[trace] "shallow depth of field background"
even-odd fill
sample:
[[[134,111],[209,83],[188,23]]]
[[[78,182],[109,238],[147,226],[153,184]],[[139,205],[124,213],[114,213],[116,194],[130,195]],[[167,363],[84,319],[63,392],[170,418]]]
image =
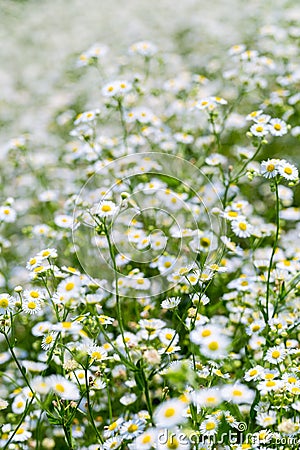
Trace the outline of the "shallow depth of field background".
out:
[[[49,122],[57,111],[66,109],[77,97],[99,95],[99,87],[91,84],[87,75],[78,80],[78,74],[72,69],[76,56],[95,42],[103,42],[110,46],[112,54],[119,55],[125,52],[130,44],[141,39],[148,39],[154,42],[162,52],[174,52],[184,61],[188,68],[203,66],[215,56],[225,55],[231,45],[243,42],[251,46],[256,44],[258,39],[257,30],[264,25],[278,24],[285,19],[300,20],[300,6],[298,0],[253,0],[249,2],[242,0],[180,0],[176,2],[172,0],[83,0],[30,0],[26,1],[0,0],[0,86],[0,145],[23,132],[31,132],[43,142]],[[54,136],[47,135],[47,139],[56,140]]]

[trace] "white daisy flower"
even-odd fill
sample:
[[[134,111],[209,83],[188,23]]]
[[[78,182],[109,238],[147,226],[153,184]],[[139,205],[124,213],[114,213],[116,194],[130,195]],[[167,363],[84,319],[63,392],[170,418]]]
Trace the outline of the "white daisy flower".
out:
[[[32,299],[36,300],[40,300],[44,299],[44,293],[39,289],[34,289],[30,290],[25,290],[23,295],[25,300],[28,301],[32,300]]]
[[[169,328],[165,328],[159,332],[159,338],[160,340],[163,344],[168,345],[172,342],[172,345],[176,346],[176,345],[179,341],[179,336],[176,332],[176,330]]]
[[[47,248],[45,249],[40,251],[37,255],[37,257],[41,259],[41,260],[51,258],[57,258],[58,254],[57,255],[57,250],[54,248]]]
[[[252,134],[253,135],[258,137],[262,137],[266,136],[269,132],[269,130],[268,126],[263,124],[259,124],[255,123],[250,127],[250,131]]]
[[[123,80],[119,80],[107,84],[102,88],[102,92],[103,96],[108,97],[120,97],[125,94],[129,92],[132,88],[132,84],[130,82]]]
[[[285,358],[287,354],[286,349],[282,346],[279,345],[279,346],[272,347],[268,349],[266,354],[265,356],[265,360],[272,364],[277,364],[283,361]]]
[[[133,44],[129,47],[129,53],[132,54],[137,54],[146,57],[150,57],[157,53],[157,48],[152,42],[148,41],[140,41]]]
[[[181,301],[180,297],[171,297],[166,299],[161,302],[161,307],[164,309],[173,309],[177,307],[180,303]]]
[[[276,423],[277,421],[277,417],[276,412],[271,410],[272,411],[266,412],[258,413],[256,417],[256,423],[261,426],[263,427],[267,427],[272,425]]]
[[[230,344],[230,340],[225,336],[221,334],[218,336],[214,336],[210,338],[205,339],[200,345],[200,352],[205,356],[214,360],[217,359],[221,359],[226,357],[228,353],[227,349]]]
[[[185,403],[180,400],[175,398],[164,402],[155,410],[154,417],[154,421],[158,428],[171,428],[185,421],[184,412],[186,408]]]
[[[268,159],[267,161],[263,161],[261,164],[260,172],[262,176],[263,176],[268,179],[273,178],[278,174],[278,164],[280,160],[276,159]]]
[[[54,221],[54,222],[58,227],[68,229],[72,229],[74,225],[73,218],[72,216],[71,216],[63,214],[55,216]]]
[[[42,258],[37,256],[30,258],[26,265],[26,269],[31,271],[35,269],[35,268],[40,266],[42,261]]]
[[[14,309],[15,303],[15,299],[7,293],[2,293],[4,294],[0,294],[0,314],[6,314],[13,311]]]
[[[11,409],[12,407],[12,412],[16,414],[21,414],[25,411],[26,405],[26,399],[23,394],[20,394],[16,396],[12,404]]]
[[[158,432],[159,431],[154,428],[149,428],[145,431],[134,440],[131,448],[135,450],[151,450],[154,446],[155,448],[155,443],[157,439]]]
[[[268,379],[270,380],[265,380],[258,383],[257,388],[261,393],[262,395],[266,395],[268,392],[273,391],[277,391],[281,389],[284,385],[284,383],[280,380],[272,379]]]
[[[79,296],[82,284],[79,276],[74,275],[67,278],[60,282],[58,286],[56,295],[58,298],[62,296],[64,300],[68,300],[72,298],[75,298]]]
[[[17,430],[15,433],[12,431],[9,436],[10,439],[12,437],[12,443],[13,442],[28,442],[32,435],[32,433],[26,429],[27,424],[22,424]],[[13,437],[12,436],[13,434],[15,435]]]
[[[96,208],[96,215],[97,215],[102,218],[110,217],[114,215],[117,212],[118,208],[114,202],[110,201],[105,201],[105,200],[101,202],[100,203]]]
[[[145,427],[145,421],[141,419],[134,419],[123,423],[120,429],[120,435],[125,439],[131,439],[136,437],[142,433]]]
[[[89,355],[94,362],[100,362],[106,359],[107,359],[108,354],[107,353],[102,347],[95,345],[97,344],[92,344],[87,350],[88,355]]]
[[[279,174],[287,180],[290,181],[294,181],[298,179],[299,177],[299,173],[297,168],[293,165],[283,160],[284,161],[280,161],[278,165],[278,170]]]
[[[190,450],[190,443],[188,437],[180,429],[176,428],[175,429],[171,429],[160,431],[159,430],[155,446],[156,450]]]
[[[269,132],[274,136],[278,136],[278,137],[282,136],[286,134],[288,130],[287,128],[287,124],[282,120],[277,118],[272,118],[274,119],[271,119],[268,125]]]
[[[68,380],[64,377],[60,375],[52,375],[46,379],[54,392],[56,394],[61,398],[65,400],[78,400],[80,397],[80,393],[78,388],[75,384]]]
[[[255,395],[255,391],[251,390],[246,386],[238,382],[237,383],[230,385],[225,385],[221,390],[221,394],[224,400],[234,402],[232,403],[239,404],[250,404],[253,402]]]
[[[244,378],[247,381],[256,380],[260,378],[263,371],[263,367],[259,365],[256,366],[250,369],[245,373]]]
[[[44,335],[41,346],[44,349],[42,350],[46,350],[46,351],[53,347],[54,344],[58,333],[53,332],[49,332],[45,337]]]
[[[259,116],[253,119],[254,121],[255,122],[261,124],[265,124],[269,122],[271,118],[271,116],[266,114],[260,114]]]
[[[205,407],[206,408],[213,408],[219,405],[222,401],[223,400],[221,396],[219,388],[206,388],[208,389],[204,389],[197,391],[193,392],[191,395],[192,402],[197,406],[201,408]]]
[[[29,299],[24,299],[24,301],[22,303],[22,309],[26,314],[35,315],[33,314],[38,314],[41,310],[42,309],[41,300],[32,298],[27,298]]]
[[[231,226],[232,230],[237,237],[244,238],[251,236],[253,228],[251,224],[250,224],[245,220],[242,219],[234,221],[231,222]]]
[[[123,438],[119,436],[115,436],[115,437],[110,438],[106,441],[104,443],[102,446],[102,449],[105,450],[114,450],[120,447],[123,441]]]
[[[216,435],[218,431],[218,427],[219,423],[217,419],[215,417],[211,416],[208,416],[210,417],[206,419],[201,423],[200,428],[201,435],[206,436],[212,436]]]
[[[8,223],[12,223],[15,222],[16,218],[16,213],[14,209],[9,206],[3,205],[5,206],[0,206],[0,221]]]
[[[247,115],[246,118],[247,121],[253,120],[253,121],[260,116],[263,112],[263,110],[258,110],[254,111]]]

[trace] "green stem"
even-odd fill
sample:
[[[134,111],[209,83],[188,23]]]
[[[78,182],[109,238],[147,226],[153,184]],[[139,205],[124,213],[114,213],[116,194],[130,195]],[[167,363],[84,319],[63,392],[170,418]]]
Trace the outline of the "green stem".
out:
[[[117,316],[120,328],[120,330],[124,347],[127,355],[131,362],[131,358],[127,344],[125,339],[124,330],[123,318],[122,313],[119,293],[118,282],[118,272],[116,263],[115,258],[114,250],[111,242],[109,232],[107,228],[105,221],[104,224],[104,228],[109,248],[110,257],[111,257],[113,265],[115,282],[115,288],[116,304]]]
[[[18,360],[11,344],[6,333],[4,332],[3,332],[5,339],[9,348],[11,354],[22,376],[26,384],[30,390],[33,395],[33,398],[35,398],[35,393],[32,388],[28,380],[24,370],[23,369]]]
[[[26,417],[33,401],[35,397],[33,396],[30,401],[27,405],[17,426],[13,432],[9,439],[6,443],[2,450],[6,450],[13,439],[18,430],[21,426],[23,422],[23,421]]]
[[[123,137],[124,143],[126,148],[128,148],[127,138],[128,132],[127,134],[127,129],[124,116],[124,111],[121,99],[119,98],[117,101],[119,113],[120,113],[120,118],[123,131]]]
[[[74,450],[72,435],[71,427],[70,424],[63,424],[63,429],[64,431],[67,444],[68,444],[69,450]]]
[[[88,377],[88,370],[86,366],[85,371],[85,381],[86,389],[87,405],[90,418],[90,421],[100,443],[103,444],[104,441],[103,440],[98,430],[94,421],[92,408],[90,398],[90,393],[89,389],[90,389]]]
[[[278,184],[276,180],[275,179],[275,183],[276,205],[276,230],[275,239],[273,245],[270,261],[268,269],[267,279],[266,296],[266,303],[265,320],[267,324],[269,317],[269,310],[270,286],[271,271],[272,269],[274,256],[276,251],[279,238],[280,226],[280,219],[279,215],[280,211],[280,202],[278,188]]]

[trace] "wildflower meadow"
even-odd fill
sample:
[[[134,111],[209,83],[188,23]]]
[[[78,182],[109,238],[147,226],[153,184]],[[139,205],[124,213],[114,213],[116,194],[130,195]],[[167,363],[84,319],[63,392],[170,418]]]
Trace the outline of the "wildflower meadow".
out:
[[[1,160],[0,239],[0,448],[16,450],[298,450],[300,446],[300,340],[300,191],[299,187],[300,109],[300,8],[297,0],[211,1],[209,6],[205,0],[165,1],[98,2],[62,1],[1,1],[2,60],[0,106]]]

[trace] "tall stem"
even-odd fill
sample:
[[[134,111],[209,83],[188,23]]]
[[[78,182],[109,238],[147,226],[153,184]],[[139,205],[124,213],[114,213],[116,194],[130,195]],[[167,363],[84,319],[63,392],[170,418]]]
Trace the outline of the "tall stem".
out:
[[[131,361],[131,357],[128,349],[124,333],[124,328],[123,319],[120,300],[118,284],[118,272],[116,263],[115,258],[114,250],[110,239],[109,231],[104,221],[104,228],[108,243],[110,256],[113,264],[115,283],[115,291],[117,315],[118,320],[123,343],[126,353],[130,361]]]
[[[280,226],[280,219],[279,215],[280,211],[280,204],[278,188],[278,184],[276,180],[275,179],[275,183],[276,205],[276,230],[275,239],[273,245],[270,261],[268,269],[267,279],[266,298],[266,307],[265,318],[266,322],[268,322],[269,316],[269,308],[270,288],[270,283],[271,273],[273,262],[274,256],[276,251],[279,238]]]
[[[90,393],[89,389],[90,389],[88,377],[88,370],[89,369],[85,368],[85,381],[86,389],[87,405],[91,423],[94,430],[100,443],[103,444],[103,440],[98,430],[94,421],[92,408],[90,400]]]

